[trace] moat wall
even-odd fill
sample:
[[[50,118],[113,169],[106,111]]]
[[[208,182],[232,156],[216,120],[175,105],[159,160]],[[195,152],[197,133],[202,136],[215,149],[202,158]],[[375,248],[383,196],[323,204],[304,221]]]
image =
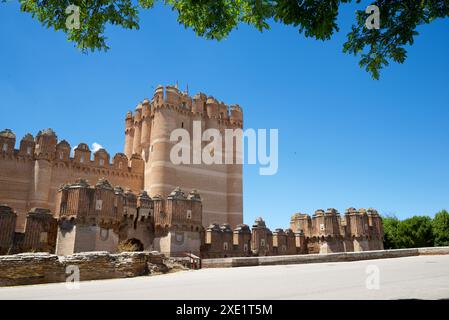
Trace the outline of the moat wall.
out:
[[[202,260],[202,268],[216,268],[239,267],[271,265],[303,264],[308,263],[348,262],[353,261],[379,259],[399,258],[412,256],[425,255],[449,255],[449,247],[430,247],[428,248],[416,248],[406,249],[384,250],[357,252],[344,252],[325,254],[312,254],[300,255],[278,256],[243,257],[224,258],[212,259],[206,259]]]
[[[157,253],[149,252],[136,252],[113,254],[105,252],[89,252],[87,253],[81,253],[68,256],[61,256],[45,253],[27,253],[0,257],[0,286],[10,286],[65,282],[68,277],[73,274],[74,266],[79,268],[80,281],[121,278],[133,277],[169,271],[163,260],[163,256]]]

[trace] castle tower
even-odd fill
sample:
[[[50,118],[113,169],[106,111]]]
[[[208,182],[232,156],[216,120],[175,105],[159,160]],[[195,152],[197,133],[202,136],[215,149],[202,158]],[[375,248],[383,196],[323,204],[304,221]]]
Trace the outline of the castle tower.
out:
[[[369,250],[369,245],[368,241],[369,237],[369,228],[368,217],[365,209],[360,209],[358,210],[354,208],[348,208],[346,211],[345,216],[347,227],[348,234],[351,238],[353,243],[353,250],[357,252],[358,251],[365,251]]]
[[[298,254],[305,254],[309,253],[309,251],[305,236],[303,231],[301,230],[297,232],[295,232],[295,239],[297,251]]]
[[[311,237],[312,235],[312,220],[310,216],[306,214],[299,213],[295,213],[291,218],[290,224],[290,228],[295,232],[297,232],[302,231],[306,237]]]
[[[285,232],[286,237],[287,255],[292,255],[297,254],[296,241],[295,233],[291,230],[293,229],[286,229]]]
[[[218,258],[222,257],[222,251],[223,253],[222,246],[223,243],[222,238],[222,233],[219,225],[214,223],[208,226],[205,231],[205,236],[204,243],[203,247],[201,251],[202,255],[202,258]]]
[[[48,209],[33,208],[27,216],[25,234],[23,244],[23,250],[26,251],[34,250],[53,253],[55,252],[57,229],[57,221]]]
[[[367,210],[370,238],[369,245],[370,250],[384,250],[383,241],[384,235],[382,219],[380,215],[378,214],[377,210],[371,208]]]
[[[267,228],[264,220],[260,217],[255,220],[252,228],[251,249],[254,254],[260,256],[267,256],[272,254],[273,241],[272,232]]]
[[[99,180],[94,187],[90,187],[85,180],[79,179],[75,184],[63,186],[59,191],[59,224],[57,236],[56,250],[56,254],[61,255],[69,255],[77,252],[100,251],[116,252],[118,247],[119,239],[118,231],[120,222],[123,216],[123,212],[118,212],[118,204],[124,202],[116,200],[119,195],[106,179]]]
[[[141,139],[142,121],[142,108],[143,110],[142,104],[140,104],[136,107],[135,111],[134,122],[134,133],[133,150],[133,154],[136,154],[141,155],[142,153]]]
[[[323,210],[317,210],[312,218],[312,233],[319,241],[320,249],[320,253],[344,252],[343,240],[341,236],[340,229],[340,217],[338,212],[336,209],[330,208],[325,211]]]
[[[126,158],[130,159],[133,153],[134,132],[134,120],[131,111],[130,111],[126,114],[125,125],[125,141],[124,154],[128,157]]]
[[[52,161],[55,157],[57,141],[57,137],[52,129],[47,129],[39,132],[35,140],[35,162],[33,172],[33,182],[32,180],[29,196],[29,205],[30,207],[48,208],[49,197],[51,185],[52,171]]]
[[[222,235],[222,248],[221,248],[223,255],[223,257],[228,257],[233,255],[233,231],[230,226],[229,224],[221,224],[220,228]]]
[[[9,206],[5,205],[0,205],[0,255],[9,253],[11,248],[13,248],[16,223],[17,216],[15,212]]]
[[[197,94],[192,98],[174,86],[157,86],[151,101],[145,100],[137,108],[134,115],[128,113],[126,118],[125,145],[125,152],[129,158],[132,143],[133,145],[132,152],[141,155],[145,163],[144,188],[152,198],[157,195],[167,197],[177,185],[187,190],[196,189],[202,196],[202,203],[204,208],[202,225],[207,226],[213,223],[227,223],[234,227],[243,222],[242,185],[242,164],[225,164],[225,153],[218,150],[208,150],[211,155],[217,154],[217,158],[221,158],[221,163],[205,164],[202,160],[202,149],[212,141],[200,141],[205,130],[212,128],[220,130],[224,145],[224,129],[242,129],[243,123],[242,109],[238,106],[232,106],[230,114],[227,106],[212,97],[207,98],[204,94]],[[179,141],[170,141],[171,134],[176,129],[184,129],[189,133],[191,149],[186,149],[190,159],[189,163],[174,164],[170,156],[171,150]],[[236,147],[233,151],[233,158],[236,159]],[[131,142],[131,134],[134,134],[133,142]]]
[[[251,254],[251,231],[248,225],[244,224],[240,224],[234,229],[233,234],[234,255],[237,256],[250,256]]]
[[[273,232],[273,254],[278,255],[286,255],[287,253],[287,237],[283,229],[279,228]]]
[[[149,148],[151,143],[151,107],[150,103],[148,99],[146,99],[142,102],[142,106],[141,135],[141,147],[143,151],[145,156],[148,155]]]
[[[156,230],[156,236],[153,242],[154,249],[168,256],[183,256],[187,251],[199,256],[202,242],[201,236],[203,231],[202,222],[202,206],[201,199],[198,193],[194,190],[187,195],[177,186],[169,195],[162,208],[161,204],[154,203],[155,213],[155,217],[154,221]],[[163,232],[157,230],[163,230]]]

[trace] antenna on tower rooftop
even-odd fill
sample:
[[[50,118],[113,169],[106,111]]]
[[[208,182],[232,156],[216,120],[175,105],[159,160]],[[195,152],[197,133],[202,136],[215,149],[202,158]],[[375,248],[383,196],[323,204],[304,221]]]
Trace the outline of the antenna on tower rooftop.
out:
[[[186,87],[186,94],[189,95],[189,87],[187,82]]]

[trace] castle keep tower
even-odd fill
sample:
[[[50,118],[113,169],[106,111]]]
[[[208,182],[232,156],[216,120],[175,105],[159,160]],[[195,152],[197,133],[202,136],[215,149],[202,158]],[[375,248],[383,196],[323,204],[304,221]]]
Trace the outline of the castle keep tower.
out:
[[[211,141],[201,142],[201,134],[206,130],[212,128],[220,130],[224,146],[224,129],[241,129],[243,125],[242,109],[237,105],[229,107],[213,98],[200,93],[192,97],[173,86],[158,86],[151,101],[146,99],[136,107],[134,114],[129,111],[126,116],[125,143],[125,154],[129,159],[135,154],[141,155],[145,163],[144,170],[144,188],[151,197],[158,195],[166,198],[176,186],[189,190],[196,189],[201,195],[203,202],[203,213],[202,224],[205,228],[212,223],[227,223],[233,228],[243,222],[242,177],[242,165],[235,162],[236,156],[235,140],[232,156],[234,160],[232,164],[225,164],[225,150],[219,153],[222,158],[222,164],[215,164],[193,163],[193,149],[197,140],[202,151]],[[190,157],[190,164],[173,164],[170,158],[171,149],[179,141],[170,141],[170,136],[174,129],[185,129],[189,132],[192,147]],[[202,131],[199,137],[194,136],[194,121]],[[210,150],[212,156],[216,150]]]

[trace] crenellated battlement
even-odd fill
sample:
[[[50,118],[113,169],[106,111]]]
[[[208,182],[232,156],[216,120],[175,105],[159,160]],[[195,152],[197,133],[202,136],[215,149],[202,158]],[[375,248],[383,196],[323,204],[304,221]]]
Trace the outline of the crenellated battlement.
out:
[[[239,127],[243,126],[243,110],[239,105],[235,104],[230,106],[222,102],[220,102],[212,96],[208,96],[203,93],[198,93],[192,97],[186,92],[181,91],[175,86],[158,86],[155,91],[151,100],[145,99],[137,106],[134,113],[130,111],[126,114],[126,132],[130,132],[133,128],[147,118],[152,118],[156,112],[161,109],[171,109],[183,115],[194,116],[199,115],[206,118],[220,120],[223,124],[232,125]]]
[[[144,161],[140,155],[133,153],[129,159],[124,153],[118,153],[111,157],[108,151],[102,148],[93,152],[86,143],[80,143],[72,150],[70,143],[65,140],[59,140],[55,132],[51,129],[45,129],[38,132],[36,136],[28,133],[20,141],[16,150],[16,136],[12,130],[6,129],[0,132],[0,176],[6,177],[14,182],[11,188],[0,189],[0,198],[7,203],[13,203],[18,213],[16,232],[24,232],[27,213],[34,207],[43,208],[56,212],[57,193],[58,187],[62,184],[74,183],[75,179],[79,177],[92,181],[105,177],[114,184],[130,188],[136,192],[143,189],[144,175]]]
[[[98,169],[102,173],[108,175],[117,175],[125,173],[137,175],[142,179],[143,171],[143,158],[139,155],[133,154],[130,159],[123,153],[116,153],[111,161],[110,155],[106,150],[102,148],[93,153],[86,143],[81,143],[75,148],[72,156],[72,150],[70,144],[65,140],[58,141],[56,134],[52,129],[47,129],[39,131],[35,138],[31,134],[27,134],[20,140],[19,149],[15,149],[16,137],[12,130],[6,129],[0,132],[0,143],[1,147],[0,156],[4,159],[21,161],[25,159],[30,161],[43,160],[50,161],[55,167],[59,167],[63,164],[67,167],[77,168],[82,170],[91,169]]]
[[[319,209],[311,216],[299,213],[293,215],[291,219],[290,225],[292,229],[298,232],[303,232],[308,243],[310,252],[321,252],[360,251],[378,249],[382,248],[383,237],[383,233],[381,217],[375,209],[356,209],[351,207],[346,210],[344,216],[341,216],[337,210],[333,208],[325,210]],[[327,243],[323,250],[322,243]]]

